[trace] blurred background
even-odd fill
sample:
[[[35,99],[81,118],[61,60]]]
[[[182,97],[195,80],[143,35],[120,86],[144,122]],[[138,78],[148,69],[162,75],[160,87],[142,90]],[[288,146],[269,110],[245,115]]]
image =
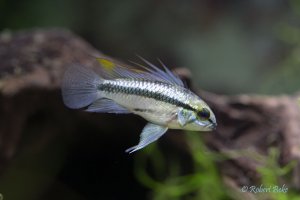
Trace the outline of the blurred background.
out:
[[[170,68],[187,67],[192,73],[192,82],[195,87],[218,94],[240,94],[244,93],[267,94],[293,94],[299,90],[300,80],[300,0],[253,0],[249,1],[227,0],[125,0],[92,0],[88,1],[80,0],[0,0],[0,32],[7,33],[38,28],[61,28],[70,30],[79,35],[103,53],[116,58],[131,60],[138,54],[154,62],[159,58]],[[163,180],[167,180],[168,174],[174,175],[189,172],[188,167],[196,165],[191,158],[185,169],[177,169],[185,155],[176,149],[165,147],[165,152],[172,152],[171,161],[165,164],[166,157],[157,149],[155,144],[147,150],[136,155],[127,155],[122,152],[137,141],[138,134],[145,122],[136,116],[130,125],[126,116],[101,115],[101,120],[109,118],[125,130],[133,133],[130,141],[123,136],[115,135],[114,139],[105,141],[102,135],[93,131],[97,129],[96,122],[83,121],[80,126],[87,132],[73,136],[58,136],[40,153],[35,153],[34,149],[27,148],[26,145],[41,129],[35,124],[52,123],[56,121],[43,121],[43,117],[49,114],[41,111],[32,116],[32,126],[26,127],[25,135],[19,152],[12,163],[1,173],[0,192],[6,199],[156,199],[183,199],[193,199],[194,185],[189,188],[177,188],[178,184],[185,180],[174,179],[168,184],[156,186]],[[208,176],[197,179],[205,189],[205,180],[215,180],[200,197],[204,199],[231,199],[232,196],[222,193],[223,189],[215,168],[215,155],[210,156],[202,163],[198,163]],[[154,182],[146,172],[140,169],[149,167],[144,158],[149,155],[152,162],[151,168],[159,182]],[[113,134],[119,131],[116,126],[110,133],[103,128],[104,135]],[[196,145],[203,151],[201,143]],[[167,141],[163,140],[162,145],[167,145]],[[68,111],[70,115],[77,111]],[[108,150],[115,149],[113,154]],[[170,170],[169,165],[176,167]],[[163,189],[153,190],[159,187]]]
[[[223,93],[245,93],[254,92],[271,93],[275,92],[280,93],[295,91],[299,85],[297,59],[287,56],[297,54],[297,51],[290,53],[299,42],[299,32],[298,28],[299,22],[300,6],[298,0],[270,0],[262,1],[258,0],[244,1],[203,0],[199,1],[193,0],[183,1],[159,0],[130,0],[126,1],[114,0],[107,1],[95,0],[88,1],[78,0],[74,1],[66,0],[59,1],[33,0],[20,1],[14,0],[1,0],[0,27],[2,31],[15,31],[25,29],[49,27],[60,27],[69,29],[80,35],[101,51],[109,55],[127,60],[139,54],[153,61],[158,57],[172,67],[187,67],[192,70],[195,84],[206,90]]]

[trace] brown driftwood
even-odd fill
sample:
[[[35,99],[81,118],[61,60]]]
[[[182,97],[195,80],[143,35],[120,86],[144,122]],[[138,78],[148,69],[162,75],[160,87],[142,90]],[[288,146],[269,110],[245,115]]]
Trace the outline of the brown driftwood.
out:
[[[221,152],[230,155],[233,150],[247,150],[256,154],[264,156],[268,154],[268,150],[272,147],[277,147],[280,151],[280,155],[278,161],[279,165],[285,165],[294,159],[296,163],[293,173],[293,179],[292,183],[287,183],[292,187],[300,189],[300,114],[296,96],[288,96],[284,95],[275,97],[247,95],[242,95],[230,97],[221,96],[213,94],[204,95],[213,107],[217,108],[220,124],[217,135],[207,135],[206,142]],[[255,162],[255,159],[250,159],[247,155],[245,158],[241,157],[234,159],[234,162],[224,162],[223,172],[231,177],[239,177],[238,180],[239,185],[250,185],[254,183],[259,183],[259,177],[256,172],[256,168],[264,163]]]
[[[0,107],[1,111],[0,142],[0,152],[1,168],[7,160],[12,158],[16,152],[20,138],[28,116],[34,112],[43,104],[48,102],[40,102],[45,99],[37,94],[41,90],[43,95],[49,91],[59,90],[60,86],[60,82],[67,65],[75,61],[89,66],[92,60],[91,55],[95,54],[96,50],[76,36],[69,32],[60,30],[51,30],[49,31],[37,30],[35,31],[23,32],[12,34],[9,32],[3,32],[0,36],[0,79],[1,103]]]
[[[88,119],[92,121],[92,126],[102,131],[109,129],[110,134],[104,136],[119,138],[118,144],[122,144],[119,151],[133,143],[123,143],[127,136],[116,136],[120,130],[115,126],[110,117],[104,119],[103,115],[86,114],[82,112],[70,111],[63,106],[60,95],[60,84],[62,76],[67,66],[75,61],[92,67],[95,61],[92,56],[101,54],[84,41],[70,32],[59,30],[35,30],[13,34],[5,32],[0,35],[0,145],[0,173],[4,172],[6,167],[21,149],[23,136],[28,128],[27,124],[35,113],[43,110],[50,115],[51,120],[43,125],[43,130],[48,130],[36,136],[39,138],[32,144],[37,151],[57,134],[67,134],[75,130],[83,119]],[[280,151],[280,157],[278,161],[282,166],[293,160],[297,163],[293,170],[293,182],[287,184],[291,187],[300,189],[300,114],[296,96],[267,96],[247,95],[225,96],[199,91],[201,95],[215,111],[218,121],[218,127],[215,133],[207,134],[205,138],[206,144],[213,149],[233,157],[221,163],[220,171],[226,180],[231,179],[236,186],[256,184],[260,180],[255,168],[261,164],[257,161],[243,157],[234,157],[233,152],[237,150],[250,150],[262,156],[267,156],[269,147],[278,147]],[[130,120],[134,122],[123,123],[122,126],[130,126],[131,132],[139,132],[143,125],[134,125],[137,119],[131,116]],[[105,125],[98,125],[99,120],[105,120]],[[125,119],[121,117],[116,120],[121,121]],[[183,76],[188,76],[188,73],[182,73]],[[136,133],[132,138],[138,137]],[[104,147],[109,149],[109,144]],[[178,142],[174,140],[174,145]]]

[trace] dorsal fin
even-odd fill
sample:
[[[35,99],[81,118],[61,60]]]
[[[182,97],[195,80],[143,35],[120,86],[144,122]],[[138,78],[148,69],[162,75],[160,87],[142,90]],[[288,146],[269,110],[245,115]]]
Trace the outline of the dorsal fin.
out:
[[[133,68],[124,64],[122,64],[114,60],[107,58],[97,58],[97,61],[101,64],[104,77],[109,79],[124,78],[135,78],[153,81],[158,81],[165,82],[171,84],[175,84],[184,87],[184,85],[180,78],[178,77],[174,74],[160,61],[161,65],[163,66],[164,70],[160,69],[143,58],[139,56],[140,59],[148,65],[149,66],[145,66],[134,62],[133,63],[142,69]]]
[[[149,75],[142,70],[134,69],[133,68],[120,63],[111,59],[105,58],[96,58],[102,67],[102,72],[105,78],[111,79],[122,78],[146,78],[143,76]]]
[[[158,59],[158,60],[164,69],[165,70],[162,70],[157,67],[142,57],[140,56],[138,56],[142,61],[148,65],[148,67],[135,63],[138,65],[148,71],[152,74],[156,75],[156,76],[173,84],[175,84],[184,87],[184,84],[180,78],[172,72],[163,64],[161,60]]]

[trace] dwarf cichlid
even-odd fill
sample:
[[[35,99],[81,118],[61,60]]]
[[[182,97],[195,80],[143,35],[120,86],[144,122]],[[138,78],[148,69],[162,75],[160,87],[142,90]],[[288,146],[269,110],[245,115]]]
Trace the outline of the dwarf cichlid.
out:
[[[138,144],[125,151],[131,153],[141,149],[160,138],[168,129],[179,129],[197,131],[210,131],[217,126],[215,115],[206,103],[194,93],[187,89],[180,78],[174,74],[161,62],[163,70],[155,66],[146,60],[141,58],[148,66],[138,65],[139,69],[129,68],[111,59],[103,58],[97,58],[101,66],[102,73],[98,74],[88,68],[76,64],[69,67],[65,72],[62,84],[62,94],[63,100],[66,106],[73,109],[85,108],[85,111],[91,112],[110,113],[134,113],[144,118],[149,122],[144,128],[140,136],[140,140]]]

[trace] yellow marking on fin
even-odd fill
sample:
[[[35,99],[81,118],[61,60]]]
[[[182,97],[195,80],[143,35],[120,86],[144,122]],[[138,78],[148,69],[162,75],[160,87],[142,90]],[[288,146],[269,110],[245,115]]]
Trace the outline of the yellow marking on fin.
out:
[[[137,73],[145,73],[145,71],[140,69],[132,68],[131,68],[128,66],[125,67],[125,65],[117,63],[118,62],[114,63],[114,62],[104,58],[96,58],[96,59],[106,71],[111,72],[117,67],[118,64],[118,67],[123,68],[130,71]]]
[[[115,68],[115,64],[112,62],[106,59],[100,58],[96,58],[97,61],[107,70],[113,70]]]

